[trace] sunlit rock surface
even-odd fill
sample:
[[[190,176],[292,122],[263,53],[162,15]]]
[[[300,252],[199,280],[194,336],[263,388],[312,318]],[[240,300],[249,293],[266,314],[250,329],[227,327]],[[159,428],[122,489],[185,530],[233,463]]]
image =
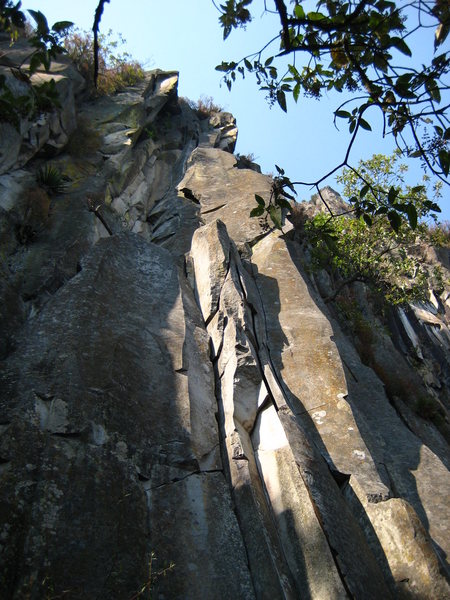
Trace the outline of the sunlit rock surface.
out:
[[[439,427],[416,412],[405,394],[392,393],[381,374],[413,382],[413,389],[432,390],[443,411],[448,410],[448,297],[431,295],[429,304],[391,314],[390,334],[380,326],[373,351],[377,370],[364,365],[353,340],[331,304],[324,304],[320,292],[334,284],[326,273],[307,275],[308,256],[289,223],[282,232],[271,231],[262,220],[248,218],[256,194],[269,198],[271,178],[243,167],[233,155],[237,132],[234,118],[226,112],[202,120],[177,94],[177,73],[149,72],[142,83],[115,96],[78,105],[77,116],[85,140],[81,154],[72,140],[52,162],[71,179],[66,193],[52,198],[49,211],[28,223],[29,207],[42,157],[17,156],[0,177],[1,278],[0,491],[0,598],[128,599],[142,597],[165,599],[321,599],[448,598],[449,510],[450,487],[446,416]],[[364,289],[355,290],[369,316],[373,310]],[[325,198],[338,208],[342,201],[328,188]]]

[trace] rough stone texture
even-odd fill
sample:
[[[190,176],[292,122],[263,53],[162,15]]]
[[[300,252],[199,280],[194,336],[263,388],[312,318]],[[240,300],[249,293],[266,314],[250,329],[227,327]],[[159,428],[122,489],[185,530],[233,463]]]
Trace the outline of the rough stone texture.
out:
[[[259,174],[251,170],[243,170],[234,168],[236,161],[234,156],[218,149],[200,147],[193,152],[187,164],[187,171],[185,176],[178,186],[179,190],[188,189],[193,197],[200,203],[200,215],[206,224],[218,219],[227,224],[228,233],[237,245],[253,240],[262,234],[261,226],[257,219],[248,219],[249,210],[255,206],[254,194],[256,193],[268,200],[270,195],[270,178]]]
[[[0,176],[0,221],[2,262],[0,274],[0,594],[1,598],[90,598],[229,599],[446,598],[450,596],[444,573],[449,549],[449,454],[442,428],[424,420],[405,396],[393,395],[374,372],[395,364],[395,377],[434,393],[445,416],[448,355],[445,297],[431,297],[430,304],[391,315],[396,334],[378,333],[372,350],[375,371],[362,363],[354,342],[332,305],[325,306],[318,292],[333,292],[334,280],[325,272],[310,278],[303,269],[309,258],[288,225],[282,234],[247,216],[255,204],[254,193],[269,199],[271,180],[232,155],[237,133],[233,116],[222,112],[202,120],[177,95],[177,73],[154,70],[140,84],[114,96],[80,105],[78,117],[87,148],[81,155],[73,139],[52,163],[71,178],[67,193],[49,200],[36,184],[35,171],[44,163],[35,159]],[[38,222],[28,223],[30,197],[43,200]],[[367,317],[377,321],[364,289],[354,288]],[[332,189],[322,192],[334,211],[344,205]],[[56,122],[52,135],[56,145],[67,143]],[[413,372],[412,351],[422,366]]]
[[[404,499],[392,498],[385,502],[374,504],[367,501],[361,489],[352,476],[344,493],[358,518],[374,553],[383,570],[385,580],[397,598],[448,598],[450,588],[440,575],[439,561],[430,543],[430,539],[416,513]]]
[[[47,589],[59,593],[68,587],[73,597],[130,597],[145,581],[146,567],[152,549],[160,562],[176,562],[174,597],[200,597],[202,589],[212,598],[215,588],[233,590],[233,597],[252,598],[252,586],[243,565],[245,554],[225,489],[217,443],[217,426],[214,416],[212,371],[207,362],[199,363],[198,357],[206,354],[206,337],[200,333],[195,340],[196,306],[190,301],[184,304],[174,263],[169,253],[131,234],[102,240],[83,263],[82,271],[61,290],[27,326],[23,351],[15,353],[5,365],[6,389],[2,399],[3,433],[1,451],[3,471],[2,548],[10,557],[3,565],[2,596],[30,593],[33,597]],[[36,517],[36,524],[27,532],[22,524]],[[26,479],[19,482],[16,477],[22,470]],[[62,538],[73,541],[61,548]],[[178,492],[166,492],[173,484]],[[210,559],[216,552],[217,564]],[[189,567],[196,564],[197,574]],[[110,502],[114,510],[105,509]]]
[[[61,107],[32,119],[23,118],[17,128],[8,123],[0,122],[0,174],[5,173],[12,168],[24,165],[40,150],[46,145],[54,151],[61,150],[67,142],[69,136],[74,130],[76,126],[76,119],[75,98],[84,88],[85,83],[83,78],[68,60],[63,57],[52,62],[49,73],[38,71],[30,78],[33,85],[38,85],[54,79]],[[18,41],[11,47],[8,40],[1,36],[0,41],[0,48],[4,56],[14,65],[27,65],[31,50],[29,44],[24,40]],[[28,85],[13,77],[9,68],[5,66],[0,66],[0,73],[6,77],[6,84],[13,94],[17,96],[28,94]]]

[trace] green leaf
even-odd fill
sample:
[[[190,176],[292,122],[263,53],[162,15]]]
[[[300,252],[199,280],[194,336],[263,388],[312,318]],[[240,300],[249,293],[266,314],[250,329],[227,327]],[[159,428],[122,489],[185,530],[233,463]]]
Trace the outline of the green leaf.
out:
[[[446,38],[448,35],[450,28],[448,21],[448,16],[447,18],[447,22],[441,22],[438,26],[435,32],[435,41],[434,43],[435,49],[444,42]]]
[[[295,86],[293,90],[293,97],[295,102],[297,103],[300,93],[301,87],[299,81]]]
[[[410,226],[413,230],[415,230],[417,226],[418,217],[416,207],[411,203],[407,205],[406,213],[407,212],[408,219]]]
[[[370,189],[370,186],[368,185],[364,185],[361,189],[359,193],[359,195],[361,199],[364,198]]]
[[[359,121],[359,125],[364,129],[370,131],[372,130],[370,124],[365,120],[361,118]]]
[[[326,19],[326,16],[321,13],[317,12],[310,12],[307,14],[307,18],[311,21],[317,21]]]
[[[258,206],[254,208],[253,208],[250,213],[250,217],[258,217],[263,215],[264,213],[264,207],[262,206]]]
[[[401,218],[399,214],[394,210],[390,210],[387,214],[390,224],[393,230],[394,230],[397,234],[399,230],[401,225]]]
[[[36,11],[29,9],[28,11],[37,24],[37,28],[38,32],[40,35],[47,34],[49,31],[47,20],[43,13],[40,11]]]
[[[246,68],[250,71],[252,71],[252,65],[251,63],[248,59],[244,59],[244,63]]]
[[[281,213],[281,209],[277,207],[272,205],[269,209],[269,215],[275,227],[275,228],[280,229],[282,228]]]
[[[283,90],[278,90],[277,93],[277,99],[278,103],[283,111],[286,112],[287,112],[286,98],[285,93]]]
[[[377,215],[383,214],[387,214],[388,210],[389,209],[385,206],[382,206],[378,208],[375,213]]]
[[[439,103],[441,99],[441,96],[439,88],[437,82],[434,80],[427,80],[425,83],[425,87],[430,96],[431,99]]]
[[[369,214],[365,213],[364,213],[362,217],[368,227],[371,227],[373,223],[373,219],[372,218]]]
[[[295,197],[291,194],[287,192],[284,189],[283,191],[283,196],[287,198],[295,201]]]
[[[305,13],[303,7],[299,4],[295,6],[294,11],[295,15],[297,19],[304,19],[305,17]]]
[[[392,186],[389,191],[388,194],[388,203],[392,205],[395,201],[399,193],[399,190]]]
[[[448,176],[450,168],[450,155],[448,151],[444,149],[441,149],[438,154],[439,162],[442,170],[445,175]]]
[[[429,211],[440,212],[441,212],[441,210],[439,206],[435,203],[429,200],[425,200],[423,203],[423,206],[427,208]]]
[[[426,188],[422,185],[419,185],[412,188],[411,191],[412,194],[416,194],[424,192]]]
[[[341,118],[351,118],[351,114],[349,112],[341,110],[339,110],[334,113],[336,117]]]
[[[255,198],[258,205],[264,207],[265,205],[265,201],[260,195],[256,194],[255,194]]]
[[[404,54],[408,56],[412,56],[411,50],[403,39],[398,37],[392,37],[390,41],[391,45]]]
[[[74,25],[74,23],[70,21],[61,21],[54,23],[52,27],[52,30],[59,33],[64,31],[68,29]]]
[[[223,62],[221,64],[216,66],[215,69],[215,70],[223,72],[227,72],[231,69],[230,64],[231,63]]]
[[[283,169],[277,165],[275,163],[275,167],[280,175],[283,176],[285,173],[284,169]]]
[[[275,204],[281,208],[284,208],[288,210],[291,210],[291,204],[286,199],[282,197],[278,197],[275,201]]]
[[[272,57],[274,56],[270,57],[265,61],[265,65],[263,66],[267,67],[270,66],[273,61],[274,57]]]
[[[36,53],[32,55],[30,62],[29,70],[30,74],[32,74],[36,72],[41,65],[42,63],[42,58],[41,53]]]

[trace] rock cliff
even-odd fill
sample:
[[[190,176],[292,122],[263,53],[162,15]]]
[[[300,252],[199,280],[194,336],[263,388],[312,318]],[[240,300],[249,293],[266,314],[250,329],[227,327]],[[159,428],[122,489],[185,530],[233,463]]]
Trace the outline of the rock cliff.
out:
[[[4,598],[137,599],[329,599],[448,598],[447,559],[450,551],[448,447],[444,431],[414,412],[401,395],[390,393],[380,373],[363,363],[357,345],[334,308],[321,298],[332,283],[325,272],[311,277],[299,234],[288,222],[281,233],[248,216],[256,194],[269,198],[271,178],[242,167],[232,153],[238,132],[232,115],[221,113],[202,120],[177,94],[178,74],[152,71],[143,83],[114,96],[79,104],[75,121],[63,135],[54,124],[32,144],[29,140],[34,124],[23,127],[11,161],[6,137],[2,138],[2,172],[0,179],[1,274],[0,501],[0,596]],[[392,315],[392,336],[380,326],[372,348],[378,361],[419,386],[433,386],[442,410],[448,410],[448,331],[443,300],[434,298],[435,303]],[[36,182],[36,172],[49,163],[67,176],[67,192],[51,197],[50,210],[34,210],[46,193]],[[69,69],[59,70],[71,112],[79,80]],[[366,298],[361,299],[369,319],[377,319]],[[65,121],[58,111],[49,118],[53,124]],[[58,130],[58,155],[50,142]]]

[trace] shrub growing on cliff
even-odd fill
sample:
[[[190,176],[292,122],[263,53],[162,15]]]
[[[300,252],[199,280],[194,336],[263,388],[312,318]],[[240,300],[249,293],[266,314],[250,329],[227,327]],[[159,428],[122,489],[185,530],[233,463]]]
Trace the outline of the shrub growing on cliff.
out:
[[[187,100],[189,107],[194,110],[201,119],[207,118],[218,112],[222,112],[224,108],[217,104],[211,96],[200,95],[202,96],[196,101],[191,100]]]
[[[428,227],[428,234],[431,245],[438,247],[450,247],[450,221],[443,221],[445,222],[433,224]]]
[[[336,296],[344,285],[358,281],[366,283],[392,303],[399,304],[413,301],[426,300],[430,288],[442,291],[443,277],[439,267],[429,268],[424,264],[420,250],[422,244],[428,241],[428,227],[418,221],[426,216],[436,204],[427,198],[425,185],[400,187],[407,169],[398,163],[398,154],[391,157],[375,154],[371,160],[359,163],[359,172],[363,174],[366,183],[367,205],[370,212],[359,215],[353,211],[346,215],[331,217],[326,213],[320,213],[304,223],[307,237],[314,247],[313,262],[318,267],[328,266],[339,273],[341,282],[336,291]],[[345,169],[340,179],[346,196],[352,196],[358,184],[358,177],[352,169]],[[387,201],[381,191],[388,185],[396,191]],[[389,202],[398,204],[398,210],[392,213]],[[440,195],[437,188],[434,195]],[[414,231],[410,226],[412,220]]]
[[[138,61],[132,60],[128,52],[117,53],[118,46],[126,42],[119,34],[119,39],[115,40],[110,29],[107,34],[99,35],[99,49],[98,60],[99,68],[96,92],[100,95],[106,95],[115,93],[142,80],[145,75],[142,65]],[[93,86],[94,74],[94,42],[92,33],[76,29],[64,39],[64,46],[68,54],[87,81]],[[92,86],[91,92],[95,92]]]
[[[35,26],[28,39],[31,51],[24,61],[15,63],[7,56],[0,56],[0,64],[9,68],[12,75],[26,85],[24,93],[19,94],[13,92],[4,74],[0,74],[0,121],[11,123],[18,129],[22,118],[33,118],[38,114],[52,109],[60,104],[54,79],[40,84],[32,84],[31,76],[40,69],[48,70],[53,59],[65,52],[61,40],[73,24],[67,20],[54,23],[50,28],[45,17],[40,11],[28,10],[35,22]],[[10,37],[12,45],[17,38],[19,31],[24,31],[25,23],[25,15],[20,9],[20,2],[14,3],[9,0],[2,0],[0,4],[0,32],[6,32]]]
[[[56,195],[65,193],[67,190],[67,181],[62,173],[56,168],[51,165],[45,165],[44,167],[40,168],[37,174],[37,183],[50,195]]]

